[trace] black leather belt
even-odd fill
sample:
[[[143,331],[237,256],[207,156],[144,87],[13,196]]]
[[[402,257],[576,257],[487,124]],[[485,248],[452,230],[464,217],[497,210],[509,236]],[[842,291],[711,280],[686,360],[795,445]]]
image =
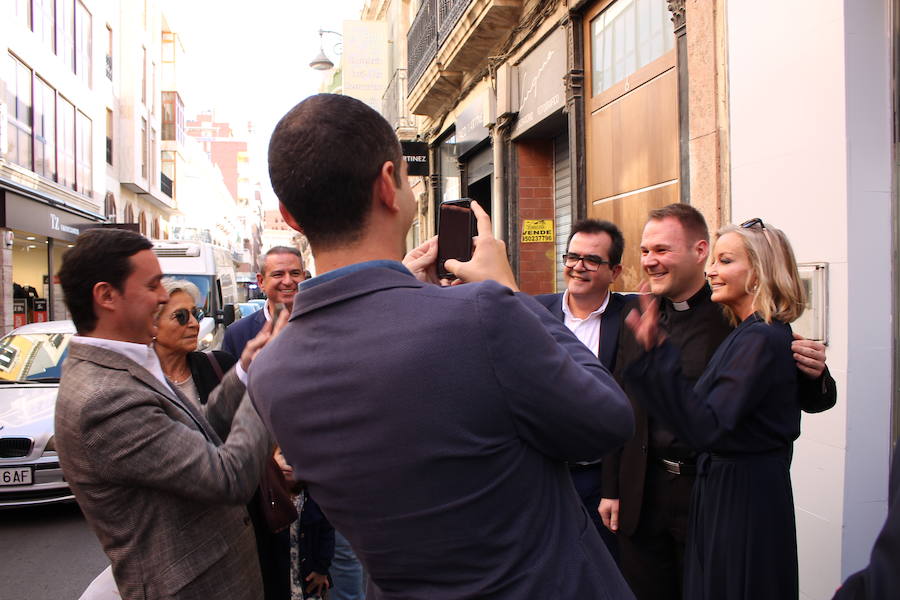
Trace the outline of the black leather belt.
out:
[[[672,474],[681,475],[697,475],[697,465],[693,462],[686,462],[678,460],[672,460],[661,458],[657,458],[656,460],[663,469]]]

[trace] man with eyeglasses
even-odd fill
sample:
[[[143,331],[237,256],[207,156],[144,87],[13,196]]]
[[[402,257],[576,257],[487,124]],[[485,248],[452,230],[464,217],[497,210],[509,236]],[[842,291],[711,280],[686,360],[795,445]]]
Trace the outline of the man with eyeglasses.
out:
[[[618,452],[603,459],[603,498],[599,508],[604,524],[619,535],[621,569],[638,600],[679,600],[682,596],[683,558],[691,493],[696,473],[696,452],[667,429],[664,424],[650,417],[623,380],[622,371],[643,352],[631,333],[622,328],[614,374],[632,401],[636,424],[636,435]],[[653,211],[649,214],[641,240],[641,264],[649,280],[650,292],[659,298],[660,323],[672,344],[680,350],[682,374],[695,381],[700,377],[719,345],[733,329],[718,304],[713,303],[705,272],[709,249],[709,232],[703,215],[690,205],[677,203]],[[800,371],[800,407],[807,412],[820,412],[834,406],[836,398],[835,383],[826,369],[824,345],[800,338],[793,342],[794,358]],[[763,223],[757,219],[742,224],[747,227],[760,227]],[[630,313],[632,305],[630,301],[621,314]]]
[[[618,227],[610,222],[585,218],[575,223],[569,236],[566,253],[562,255],[566,288],[562,293],[540,295],[535,298],[545,306],[571,330],[579,340],[593,352],[610,372],[614,371],[619,332],[622,321],[620,314],[628,296],[608,291],[622,271],[621,260],[624,248],[624,239]],[[618,559],[618,543],[614,534],[602,524],[597,508],[602,496],[602,460],[569,464],[571,475],[577,491],[613,557]]]

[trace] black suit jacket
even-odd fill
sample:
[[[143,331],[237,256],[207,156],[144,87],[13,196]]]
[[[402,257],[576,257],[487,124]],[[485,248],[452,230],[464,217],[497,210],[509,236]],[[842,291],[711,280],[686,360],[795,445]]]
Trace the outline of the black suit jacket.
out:
[[[600,352],[598,357],[600,361],[610,372],[614,373],[617,353],[618,341],[624,317],[622,310],[632,296],[615,292],[610,292],[609,302],[603,315],[600,338]],[[534,298],[545,307],[561,321],[565,321],[562,306],[563,293],[537,295]],[[595,348],[590,349],[596,352]]]
[[[254,338],[260,331],[266,322],[265,313],[265,309],[260,309],[249,316],[238,320],[231,325],[227,327],[222,346],[222,350],[233,356],[235,359],[239,359],[248,341]]]

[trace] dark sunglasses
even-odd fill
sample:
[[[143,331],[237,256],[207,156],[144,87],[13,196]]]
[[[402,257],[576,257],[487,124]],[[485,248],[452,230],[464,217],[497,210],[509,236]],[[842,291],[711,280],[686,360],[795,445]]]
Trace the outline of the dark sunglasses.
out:
[[[765,226],[763,222],[760,218],[754,218],[741,223],[740,226],[742,228],[752,228],[757,226],[761,229],[765,229]]]
[[[596,271],[604,264],[611,264],[609,261],[595,255],[586,255],[584,256],[573,253],[567,253],[562,255],[562,259],[565,266],[569,268],[574,268],[580,260],[583,262],[584,269],[590,271]]]
[[[172,312],[171,318],[177,321],[180,326],[186,326],[189,322],[192,315],[198,323],[201,321],[204,316],[202,309],[195,307],[192,311],[185,308],[178,309]]]

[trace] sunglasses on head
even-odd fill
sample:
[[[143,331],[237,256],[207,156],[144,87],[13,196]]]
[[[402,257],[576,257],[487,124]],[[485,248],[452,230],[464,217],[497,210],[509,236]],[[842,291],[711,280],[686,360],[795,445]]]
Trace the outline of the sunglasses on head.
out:
[[[202,309],[194,307],[196,308],[189,310],[183,307],[172,312],[171,318],[177,321],[180,326],[186,326],[189,322],[192,315],[198,323],[204,316]]]
[[[749,228],[758,227],[761,229],[765,229],[765,226],[761,218],[754,218],[741,223],[740,226],[742,228]]]

